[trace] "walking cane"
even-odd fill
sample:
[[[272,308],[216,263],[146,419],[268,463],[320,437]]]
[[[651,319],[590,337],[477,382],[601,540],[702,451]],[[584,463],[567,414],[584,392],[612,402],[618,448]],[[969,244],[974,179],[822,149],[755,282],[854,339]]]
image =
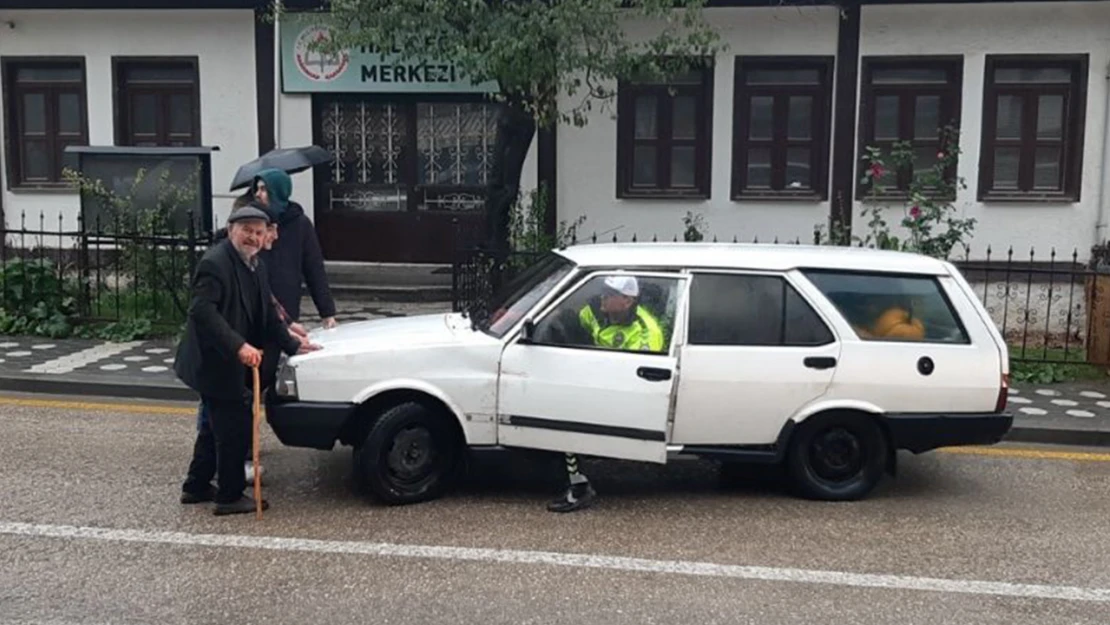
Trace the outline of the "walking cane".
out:
[[[253,423],[252,450],[254,470],[254,478],[253,485],[257,519],[262,519],[261,474],[259,460],[261,410],[260,405],[260,383],[259,370],[257,366],[252,366],[253,378]]]

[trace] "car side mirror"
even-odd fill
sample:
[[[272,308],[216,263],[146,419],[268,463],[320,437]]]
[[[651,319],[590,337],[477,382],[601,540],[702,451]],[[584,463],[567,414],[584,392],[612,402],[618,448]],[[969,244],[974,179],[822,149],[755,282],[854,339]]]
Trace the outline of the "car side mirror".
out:
[[[535,330],[535,322],[531,319],[526,319],[524,322],[519,342],[523,344],[531,344],[533,341]]]

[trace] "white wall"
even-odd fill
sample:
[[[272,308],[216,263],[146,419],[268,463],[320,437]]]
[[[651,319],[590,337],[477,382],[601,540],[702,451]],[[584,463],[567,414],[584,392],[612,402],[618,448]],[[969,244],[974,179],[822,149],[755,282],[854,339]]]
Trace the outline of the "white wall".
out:
[[[960,5],[865,6],[862,11],[861,55],[964,55],[960,173],[968,185],[955,202],[963,214],[978,219],[971,253],[993,246],[996,251],[1011,245],[1027,254],[1030,245],[1046,252],[1051,245],[1069,254],[1076,247],[1084,258],[1093,244],[1101,173],[1101,155],[1107,87],[1104,78],[1110,57],[1110,3],[1061,2]],[[616,125],[613,107],[593,114],[586,128],[563,127],[560,132],[558,218],[570,222],[586,214],[582,232],[617,233],[622,240],[637,236],[681,237],[683,216],[688,210],[705,214],[708,233],[731,241],[731,237],[811,241],[815,224],[825,224],[829,210],[828,201],[736,202],[730,201],[734,56],[739,55],[836,55],[838,12],[830,7],[718,8],[704,11],[729,47],[718,58],[714,80],[711,199],[707,200],[616,200]],[[983,95],[984,55],[988,53],[1086,53],[1090,54],[1081,201],[1056,205],[976,202]],[[855,234],[866,231],[866,218],[859,217],[863,206],[855,203]],[[646,32],[644,25],[630,26],[632,34]],[[850,86],[858,98],[859,84]]]
[[[313,144],[311,94],[287,94],[281,93],[277,99],[277,109],[278,129],[275,135],[276,148],[302,147]],[[315,221],[314,186],[314,177],[312,169],[292,175],[293,197],[303,208],[310,219]],[[280,90],[280,68],[276,72],[276,83]],[[326,149],[328,145],[320,145]]]
[[[835,55],[837,43],[837,9],[830,7],[706,8],[703,14],[729,47],[717,59],[714,76],[712,135],[711,196],[709,200],[624,200],[616,198],[616,159],[617,127],[615,119],[615,101],[602,112],[595,108],[586,127],[561,126],[558,141],[558,220],[571,223],[581,215],[587,215],[579,234],[604,233],[611,239],[614,230],[621,240],[629,240],[634,233],[641,239],[655,235],[669,240],[683,231],[682,217],[689,211],[704,213],[708,232],[730,240],[734,235],[747,240],[800,237],[811,242],[814,224],[826,222],[830,203],[812,200],[738,203],[730,200],[732,152],[734,56],[741,55]],[[630,33],[645,33],[645,25],[629,26]],[[573,106],[576,101],[564,98],[563,107]]]
[[[202,145],[220,147],[212,156],[213,205],[217,220],[226,219],[234,195],[227,190],[238,166],[256,157],[258,146],[253,17],[252,10],[114,10],[0,11],[0,22],[13,21],[16,27],[0,29],[0,55],[81,56],[85,58],[90,145],[115,145],[113,106],[112,56],[197,56],[199,65]],[[79,204],[77,193],[52,191],[10,191],[4,171],[3,206],[8,225],[18,225],[20,212],[27,210],[28,220],[44,211],[47,224],[57,228],[58,213],[62,213],[65,228],[75,228]]]
[[[959,193],[956,204],[963,216],[978,220],[971,244],[971,256],[981,258],[988,244],[996,251],[1014,245],[1016,256],[1028,258],[1029,247],[1036,247],[1038,257],[1047,260],[1050,246],[1068,256],[1077,247],[1081,258],[1086,258],[1095,240],[1107,91],[1106,73],[1110,57],[1110,3],[1062,2],[961,5],[866,6],[862,12],[861,56],[960,54],[964,55],[959,175],[965,179],[968,188]],[[1051,204],[1027,203],[977,202],[985,58],[987,54],[1021,54],[1090,54],[1080,202]],[[858,203],[853,228],[858,235],[866,231],[865,220],[858,217],[862,206]]]

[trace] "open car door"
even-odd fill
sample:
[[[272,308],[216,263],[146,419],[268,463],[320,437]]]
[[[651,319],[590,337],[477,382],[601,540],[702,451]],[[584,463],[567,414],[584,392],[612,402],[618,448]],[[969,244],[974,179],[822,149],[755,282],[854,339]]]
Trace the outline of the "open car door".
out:
[[[664,463],[677,378],[677,345],[688,286],[688,276],[676,273],[630,272],[594,272],[532,319],[506,345],[501,358],[498,387],[498,442],[504,446],[570,452],[613,458]],[[596,318],[605,318],[600,301],[608,278],[634,279],[638,292],[633,305],[641,308],[627,325],[629,332],[608,332],[604,346],[599,346],[582,315],[587,307]],[[659,346],[644,345],[642,332],[663,340]]]

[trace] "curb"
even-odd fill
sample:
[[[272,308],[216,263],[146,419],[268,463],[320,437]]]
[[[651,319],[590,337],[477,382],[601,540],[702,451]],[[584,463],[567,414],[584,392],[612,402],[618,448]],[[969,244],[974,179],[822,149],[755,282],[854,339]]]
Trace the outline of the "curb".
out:
[[[107,396],[113,397],[171,401],[198,401],[199,397],[196,392],[181,384],[174,385],[145,383],[130,381],[121,382],[108,379],[62,379],[54,375],[29,374],[25,375],[6,373],[0,376],[0,390],[19,392],[64,395]]]
[[[1081,446],[1110,447],[1110,431],[1093,429],[1071,429],[1019,426],[1013,426],[1003,439],[1004,442],[1017,442]]]

